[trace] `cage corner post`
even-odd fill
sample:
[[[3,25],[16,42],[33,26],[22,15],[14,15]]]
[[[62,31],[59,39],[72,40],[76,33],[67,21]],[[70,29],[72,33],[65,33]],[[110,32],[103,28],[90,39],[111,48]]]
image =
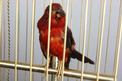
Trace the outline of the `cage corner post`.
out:
[[[1,19],[2,15],[1,17],[2,13],[2,0],[0,0],[0,59],[2,59],[2,38],[1,40],[2,36],[2,33],[1,28],[2,30],[1,26],[2,28],[1,23],[2,17]],[[1,67],[0,69],[0,81],[1,81]]]

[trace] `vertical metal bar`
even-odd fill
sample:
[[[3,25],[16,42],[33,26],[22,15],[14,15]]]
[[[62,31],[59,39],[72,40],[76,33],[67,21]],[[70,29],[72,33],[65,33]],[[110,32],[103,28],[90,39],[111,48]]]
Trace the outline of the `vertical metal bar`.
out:
[[[64,68],[65,56],[66,43],[67,31],[68,18],[68,14],[69,4],[69,0],[67,0],[67,6],[66,15],[65,28],[65,32],[64,41],[63,54],[63,64],[62,68],[61,81],[63,81],[64,73]]]
[[[105,63],[104,74],[106,74],[107,61],[108,53],[108,48],[109,42],[110,30],[111,17],[111,14],[112,4],[112,0],[110,2],[110,8],[109,21],[108,34],[107,38],[107,42],[106,53],[106,58]]]
[[[91,31],[91,25],[92,13],[92,0],[91,1],[91,6],[90,15],[90,19],[89,32],[88,42],[87,53],[87,58],[89,55],[89,49],[90,41],[90,37],[91,33],[90,35]],[[88,64],[86,64],[86,70],[87,72],[87,68]]]
[[[34,43],[35,39],[34,41],[35,35],[35,27],[33,30],[33,62],[32,62],[34,65]],[[34,81],[34,71],[32,74],[32,81]],[[34,12],[35,12],[35,11],[34,10]],[[35,23],[34,22],[34,24],[35,24]]]
[[[118,43],[117,47],[118,45],[117,50],[117,54],[116,61],[115,74],[114,78],[115,80],[113,81],[117,81],[117,74],[118,68],[119,56],[120,49],[121,39],[122,27],[122,10],[121,12],[121,21],[119,33],[118,42]],[[122,3],[121,2],[121,4],[122,4]]]
[[[44,55],[42,53],[42,65],[44,65]],[[41,81],[43,81],[43,74],[41,74]],[[44,12],[45,10],[45,0],[44,1]]]
[[[86,36],[87,24],[87,20],[88,8],[88,0],[86,0],[86,4],[85,13],[85,21],[84,32],[83,45],[83,49],[82,62],[81,75],[81,81],[83,81],[83,76],[84,72],[83,74],[84,68],[84,61],[85,49],[86,40]]]
[[[4,55],[3,59],[5,60],[5,39],[6,41],[5,37],[6,33],[5,35],[5,0],[3,0],[3,9],[4,21]],[[5,68],[3,68],[3,81],[5,81]]]
[[[34,32],[35,20],[35,1],[37,0],[33,0],[32,11],[32,18],[31,31],[31,42],[30,55],[30,77],[29,75],[30,80],[28,81],[32,81],[32,62],[33,58],[32,60],[33,54],[33,49],[34,45],[33,47],[34,43],[33,45],[34,37]]]
[[[80,53],[81,46],[81,42],[82,30],[82,23],[83,11],[83,0],[81,0],[81,19],[80,30],[80,34],[79,47],[79,51]],[[79,62],[78,60],[77,70],[79,70]],[[78,81],[78,79],[75,80]]]
[[[15,81],[17,81],[17,38],[18,26],[18,0],[16,0],[16,13],[15,26]]]
[[[121,9],[122,3],[121,5],[122,1],[120,0],[120,6],[119,11],[118,24],[117,32],[116,39],[116,40],[115,53],[114,59],[113,72],[113,76],[115,72],[115,67],[116,59],[117,49],[118,39],[119,29],[120,23],[121,19],[120,21],[121,17]]]
[[[18,47],[17,52],[18,52],[17,57],[17,63],[19,60],[19,38],[20,34],[19,36],[20,28],[20,0],[18,0],[18,43],[17,41],[18,45],[17,49]],[[19,77],[18,69],[17,71],[17,81],[18,81],[18,75]]]
[[[71,31],[72,29],[72,22],[73,10],[73,0],[72,0],[71,11],[71,15],[70,26]],[[69,77],[67,77],[67,81],[69,81]],[[70,65],[69,64],[69,66],[70,66]]]
[[[71,31],[72,29],[72,23],[73,11],[73,0],[72,0],[71,11],[71,15],[70,26]]]
[[[100,9],[99,22],[98,35],[97,44],[96,57],[95,64],[95,68],[94,72],[96,72],[97,68],[97,64],[98,52],[99,43],[100,33],[100,29],[101,25],[100,27],[101,22],[101,18],[102,8],[102,0],[101,1],[100,5]]]
[[[18,50],[17,61],[19,61],[19,38],[20,26],[20,0],[18,0]]]
[[[0,0],[0,59],[2,59],[2,29],[1,31],[2,27],[1,23],[2,17],[2,0]],[[1,67],[0,69],[0,81],[1,81]]]
[[[1,22],[2,22],[2,0],[0,0],[0,59],[2,59],[2,25]],[[0,69],[0,71],[2,70]],[[0,72],[1,75],[1,72]],[[1,77],[1,76],[0,76]],[[1,78],[0,79],[1,79]]]
[[[97,80],[95,81],[99,81],[99,77],[100,67],[101,53],[102,49],[102,43],[103,35],[104,23],[105,17],[106,5],[106,0],[104,0],[103,12],[102,19],[101,32],[100,42],[99,51],[99,55],[98,62],[97,75]]]
[[[35,40],[33,39],[33,65],[34,63],[34,42]],[[35,37],[35,28],[32,30],[34,30],[33,33],[33,38],[36,38]],[[32,81],[34,81],[34,71],[32,74]]]
[[[26,19],[26,44],[25,57],[25,63],[27,63],[27,47],[28,35],[28,0],[27,1],[27,6]],[[25,72],[25,81],[26,81],[26,70]]]
[[[116,55],[117,49],[118,39],[118,35],[119,31],[118,33],[119,29],[119,27],[120,21],[119,23],[120,19],[121,18],[119,18],[117,31],[116,40],[115,53],[114,58],[113,71],[113,76],[115,72],[115,67],[116,63],[115,65],[116,61]],[[121,13],[120,12],[120,14],[121,14]]]
[[[51,17],[52,5],[52,0],[50,0],[50,4],[49,17],[48,30],[48,38],[47,51],[47,62],[46,69],[47,67],[46,72],[46,81],[48,81],[48,72],[49,60],[50,59],[49,55],[50,43],[50,35],[51,23]]]

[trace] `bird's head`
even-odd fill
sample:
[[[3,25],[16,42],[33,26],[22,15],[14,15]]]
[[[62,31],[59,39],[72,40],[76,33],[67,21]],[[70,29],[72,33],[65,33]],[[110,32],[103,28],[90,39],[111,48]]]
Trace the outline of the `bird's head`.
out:
[[[64,27],[65,25],[65,14],[64,10],[63,10],[61,5],[57,3],[52,3],[51,17],[51,27]],[[41,27],[45,27],[46,26],[47,28],[49,19],[49,12],[50,6],[49,4],[45,10],[44,14],[38,22],[38,25],[37,25],[39,29],[39,25]]]
[[[61,5],[57,3],[53,3],[52,5],[51,18],[58,18],[65,17],[65,12],[63,10]],[[47,6],[46,10],[45,8],[45,13],[44,14],[49,16],[49,12],[50,6]]]

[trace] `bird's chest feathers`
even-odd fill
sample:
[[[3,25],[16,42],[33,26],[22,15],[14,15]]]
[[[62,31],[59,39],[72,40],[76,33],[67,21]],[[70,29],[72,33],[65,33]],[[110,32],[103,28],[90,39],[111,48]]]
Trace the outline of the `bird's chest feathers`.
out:
[[[54,47],[54,44],[56,46],[57,45],[58,47],[58,43],[59,44],[63,46],[63,39],[62,39],[64,36],[64,28],[51,28],[50,37],[50,43],[51,47]],[[47,47],[48,33],[48,29],[44,29],[46,30],[41,30],[40,33],[40,38],[41,46],[45,48]]]
[[[57,56],[59,60],[62,60],[63,56],[63,52],[64,42],[64,28],[51,28],[50,37],[50,51],[49,49],[50,53],[50,56],[55,55],[53,56]],[[40,42],[42,50],[45,52],[46,55],[47,51],[47,47],[48,33],[48,29],[47,29],[40,31]],[[67,60],[67,58],[70,51],[68,47],[65,52],[66,58],[65,59],[65,63]]]

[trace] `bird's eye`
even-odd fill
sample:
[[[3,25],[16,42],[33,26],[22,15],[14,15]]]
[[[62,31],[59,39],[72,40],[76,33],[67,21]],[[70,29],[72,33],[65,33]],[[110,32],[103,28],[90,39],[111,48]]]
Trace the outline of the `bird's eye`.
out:
[[[60,12],[60,8],[59,7],[56,11],[56,15],[57,14]]]

